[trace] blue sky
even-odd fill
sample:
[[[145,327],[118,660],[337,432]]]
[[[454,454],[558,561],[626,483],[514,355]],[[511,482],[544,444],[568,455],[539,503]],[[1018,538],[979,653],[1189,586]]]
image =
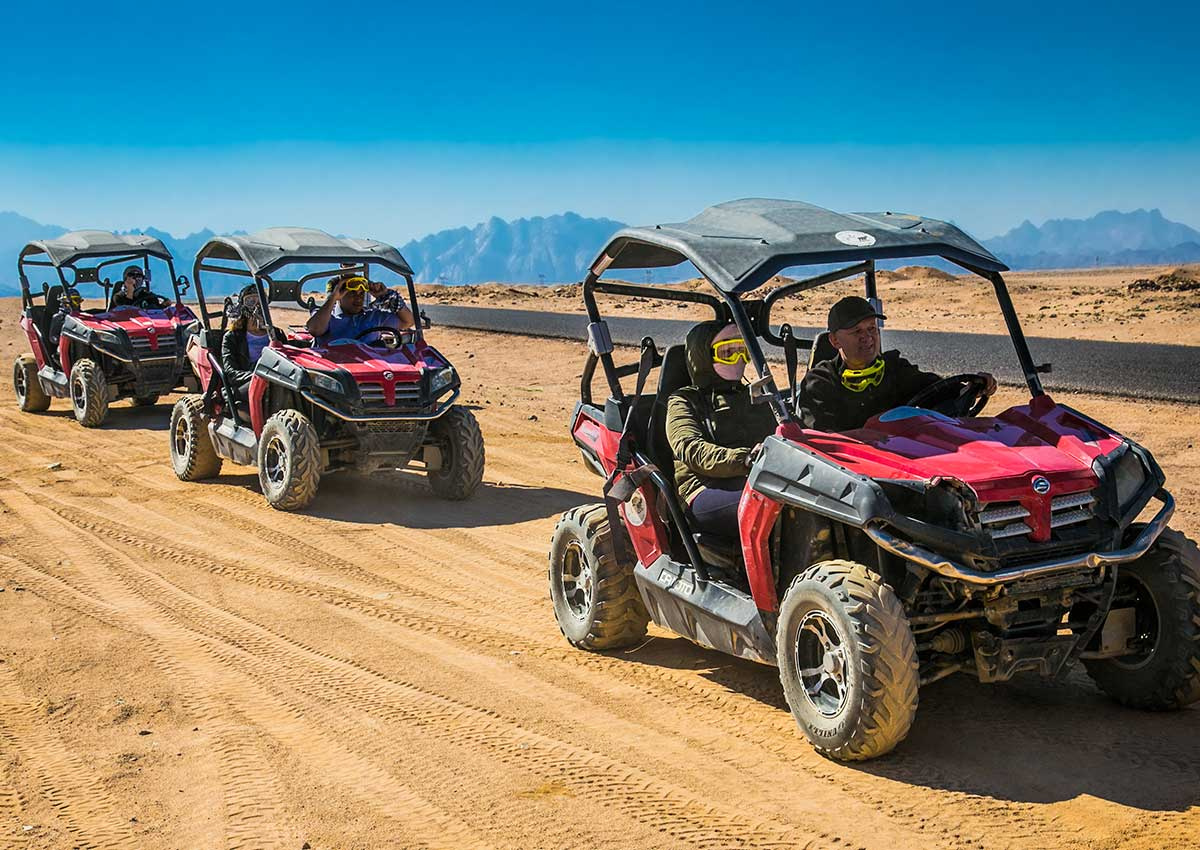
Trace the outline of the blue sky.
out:
[[[443,227],[567,210],[639,223],[684,218],[709,203],[749,195],[796,197],[840,209],[906,209],[956,221],[985,238],[1029,218],[1086,215],[1108,208],[1160,207],[1168,217],[1200,226],[1200,74],[1195,38],[1200,26],[1196,4],[1037,3],[975,4],[656,4],[289,4],[68,4],[54,7],[54,21],[28,22],[0,57],[0,207],[66,226],[159,226],[176,232],[302,224],[402,241]]]

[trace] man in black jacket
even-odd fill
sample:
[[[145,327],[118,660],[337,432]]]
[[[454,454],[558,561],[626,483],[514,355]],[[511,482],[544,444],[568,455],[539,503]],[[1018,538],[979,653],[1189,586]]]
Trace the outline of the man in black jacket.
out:
[[[838,432],[861,428],[871,418],[906,403],[919,392],[942,379],[939,375],[921,370],[901,356],[898,351],[881,352],[878,320],[887,318],[864,298],[849,296],[838,301],[829,311],[828,320],[829,341],[838,352],[838,356],[813,365],[801,383],[799,403],[801,424],[806,428],[830,432]],[[982,373],[987,382],[985,393],[990,396],[997,390],[993,375]]]
[[[144,310],[149,309],[161,309],[171,304],[170,299],[157,295],[150,290],[144,273],[141,267],[134,265],[129,265],[123,272],[122,282],[116,287],[113,293],[111,303],[112,308],[129,306]]]

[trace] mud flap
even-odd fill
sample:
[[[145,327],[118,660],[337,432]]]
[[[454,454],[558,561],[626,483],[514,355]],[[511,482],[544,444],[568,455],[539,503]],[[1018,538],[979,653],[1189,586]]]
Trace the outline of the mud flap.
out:
[[[773,666],[777,663],[775,644],[752,597],[718,581],[698,582],[693,570],[663,555],[648,566],[638,563],[634,571],[635,580],[648,612],[655,623],[691,640],[700,645],[734,656]]]

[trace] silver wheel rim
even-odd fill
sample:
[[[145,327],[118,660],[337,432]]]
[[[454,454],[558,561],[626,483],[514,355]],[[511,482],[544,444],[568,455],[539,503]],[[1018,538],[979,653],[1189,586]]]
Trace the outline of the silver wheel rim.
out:
[[[264,471],[269,482],[274,487],[281,487],[286,479],[287,457],[287,450],[281,438],[274,435],[268,442],[264,454]]]
[[[14,384],[15,390],[18,400],[23,402],[27,394],[28,390],[24,368],[19,363],[14,371]]]
[[[815,710],[825,717],[833,717],[839,714],[845,706],[847,697],[848,654],[846,644],[832,619],[824,611],[814,610],[806,613],[797,631],[794,649],[796,669],[806,698]]]
[[[187,456],[190,431],[189,424],[186,417],[180,416],[176,423],[172,443],[176,456],[181,458]]]
[[[71,395],[74,408],[81,414],[85,411],[87,400],[87,392],[83,380],[78,376],[74,376],[71,381]]]
[[[567,546],[562,559],[561,572],[563,595],[572,616],[581,620],[586,618],[591,607],[594,584],[593,571],[579,542],[573,540]]]

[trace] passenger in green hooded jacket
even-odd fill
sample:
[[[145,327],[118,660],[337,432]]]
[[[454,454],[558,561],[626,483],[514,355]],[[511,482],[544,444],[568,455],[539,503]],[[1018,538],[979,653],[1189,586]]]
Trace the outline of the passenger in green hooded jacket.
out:
[[[687,507],[688,518],[696,530],[727,537],[738,536],[737,507],[749,471],[751,450],[775,430],[776,422],[768,405],[752,405],[748,386],[741,381],[748,362],[748,349],[736,325],[712,321],[696,325],[687,335],[685,348],[692,385],[673,393],[668,400],[666,434],[675,460],[674,471],[677,488]]]

